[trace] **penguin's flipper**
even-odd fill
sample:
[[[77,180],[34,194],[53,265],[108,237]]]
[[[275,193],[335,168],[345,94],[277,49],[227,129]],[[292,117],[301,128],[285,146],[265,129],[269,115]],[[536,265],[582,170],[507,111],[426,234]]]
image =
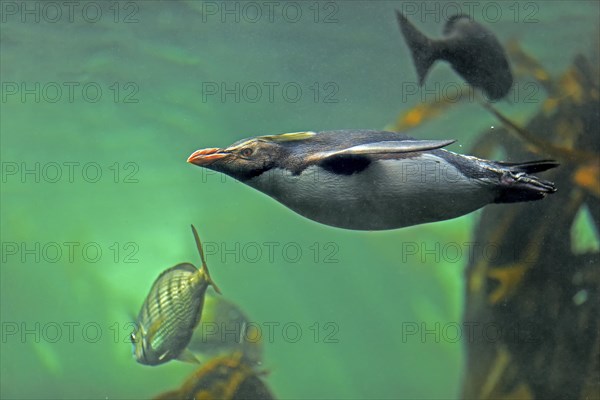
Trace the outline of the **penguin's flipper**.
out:
[[[408,153],[425,151],[437,149],[447,146],[455,142],[455,140],[403,140],[401,141],[385,141],[365,144],[354,146],[340,150],[316,153],[311,156],[321,167],[330,172],[340,175],[349,175],[360,172],[366,169],[373,160],[383,155]]]
[[[363,144],[339,150],[321,153],[320,154],[320,158],[326,158],[344,155],[352,155],[356,156],[361,155],[374,155],[419,152],[433,150],[445,147],[455,142],[455,140],[403,140],[399,141],[386,141]]]

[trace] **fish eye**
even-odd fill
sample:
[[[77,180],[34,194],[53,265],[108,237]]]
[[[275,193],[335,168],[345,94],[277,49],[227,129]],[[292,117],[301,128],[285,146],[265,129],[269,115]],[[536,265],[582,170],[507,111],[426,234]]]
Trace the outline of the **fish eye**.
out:
[[[252,155],[254,151],[250,148],[245,148],[241,150],[240,153],[243,157],[248,157]]]

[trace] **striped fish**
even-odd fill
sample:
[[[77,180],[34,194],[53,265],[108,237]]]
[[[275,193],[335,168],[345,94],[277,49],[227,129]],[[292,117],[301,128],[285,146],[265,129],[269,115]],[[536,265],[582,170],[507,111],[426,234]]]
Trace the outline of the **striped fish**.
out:
[[[136,330],[131,335],[135,357],[139,363],[147,365],[158,365],[174,359],[179,359],[183,361],[197,362],[192,353],[186,350],[194,330],[201,318],[206,290],[211,284],[218,293],[221,293],[210,277],[200,240],[195,228],[192,224],[192,229],[203,267],[199,269],[189,263],[182,263],[163,271],[155,281],[137,317]]]

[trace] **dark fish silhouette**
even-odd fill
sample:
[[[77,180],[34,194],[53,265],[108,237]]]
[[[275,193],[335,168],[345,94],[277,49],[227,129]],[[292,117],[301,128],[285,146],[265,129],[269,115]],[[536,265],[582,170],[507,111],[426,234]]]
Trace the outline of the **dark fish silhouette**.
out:
[[[206,362],[215,357],[239,352],[246,363],[250,366],[259,365],[262,360],[262,347],[261,332],[242,310],[239,306],[221,296],[216,295],[212,292],[207,292],[202,313],[202,319],[195,330],[187,349],[191,351],[200,362]]]
[[[509,92],[513,82],[513,78],[505,52],[493,33],[466,15],[457,15],[450,18],[443,29],[444,38],[437,40],[430,39],[418,30],[400,11],[396,11],[400,28],[411,51],[413,60],[419,77],[419,84],[423,84],[427,74],[433,63],[438,60],[447,61],[457,73],[463,77],[471,86],[482,89],[490,100],[499,100]]]

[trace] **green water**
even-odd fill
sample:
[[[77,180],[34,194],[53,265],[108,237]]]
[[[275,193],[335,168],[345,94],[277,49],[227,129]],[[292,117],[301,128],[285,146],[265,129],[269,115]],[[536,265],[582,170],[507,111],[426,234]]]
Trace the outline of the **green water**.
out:
[[[407,326],[435,329],[436,324],[460,323],[464,288],[463,273],[468,257],[406,257],[406,244],[468,243],[477,213],[449,221],[386,232],[353,232],[327,227],[300,217],[258,191],[185,163],[188,154],[202,147],[222,147],[247,136],[300,131],[351,128],[381,129],[421,99],[417,96],[401,98],[402,83],[415,81],[415,72],[392,13],[398,2],[298,2],[301,19],[275,11],[273,23],[265,15],[256,23],[250,9],[237,23],[233,16],[212,15],[212,7],[226,7],[221,1],[98,3],[103,13],[96,23],[92,5],[82,17],[83,1],[70,21],[65,7],[60,21],[42,2],[26,2],[31,8],[40,7],[40,21],[18,9],[26,3],[2,1],[0,73],[3,86],[0,121],[2,169],[1,224],[2,247],[1,290],[2,350],[0,354],[1,398],[146,398],[179,385],[196,367],[176,361],[153,368],[135,363],[128,340],[130,316],[136,314],[157,274],[180,261],[199,262],[189,227],[194,222],[209,249],[208,260],[212,275],[227,298],[235,302],[267,332],[273,326],[273,338],[265,344],[264,369],[271,371],[265,380],[279,398],[457,398],[463,372],[463,343],[443,337],[407,335]],[[598,4],[594,2],[536,1],[536,23],[524,23],[523,13],[516,20],[508,4],[501,4],[503,18],[488,25],[503,42],[514,37],[554,74],[564,70],[577,52],[588,54],[598,29]],[[465,104],[411,132],[414,137],[460,140],[449,149],[466,153],[481,130],[497,123],[476,104]],[[237,103],[233,96],[207,95],[206,88],[223,83],[232,88],[237,82],[248,90]],[[499,106],[522,122],[537,109],[537,105],[514,102]],[[459,81],[446,65],[436,65],[427,82]],[[431,36],[439,36],[442,26],[431,19],[416,24]],[[254,95],[252,81],[263,89],[263,97],[254,103]],[[276,82],[273,101],[269,100],[265,82]],[[294,103],[294,87],[303,89],[300,98]],[[74,85],[73,102],[69,100],[68,85]],[[34,93],[23,95],[22,83]],[[97,87],[103,93],[95,100]]]

